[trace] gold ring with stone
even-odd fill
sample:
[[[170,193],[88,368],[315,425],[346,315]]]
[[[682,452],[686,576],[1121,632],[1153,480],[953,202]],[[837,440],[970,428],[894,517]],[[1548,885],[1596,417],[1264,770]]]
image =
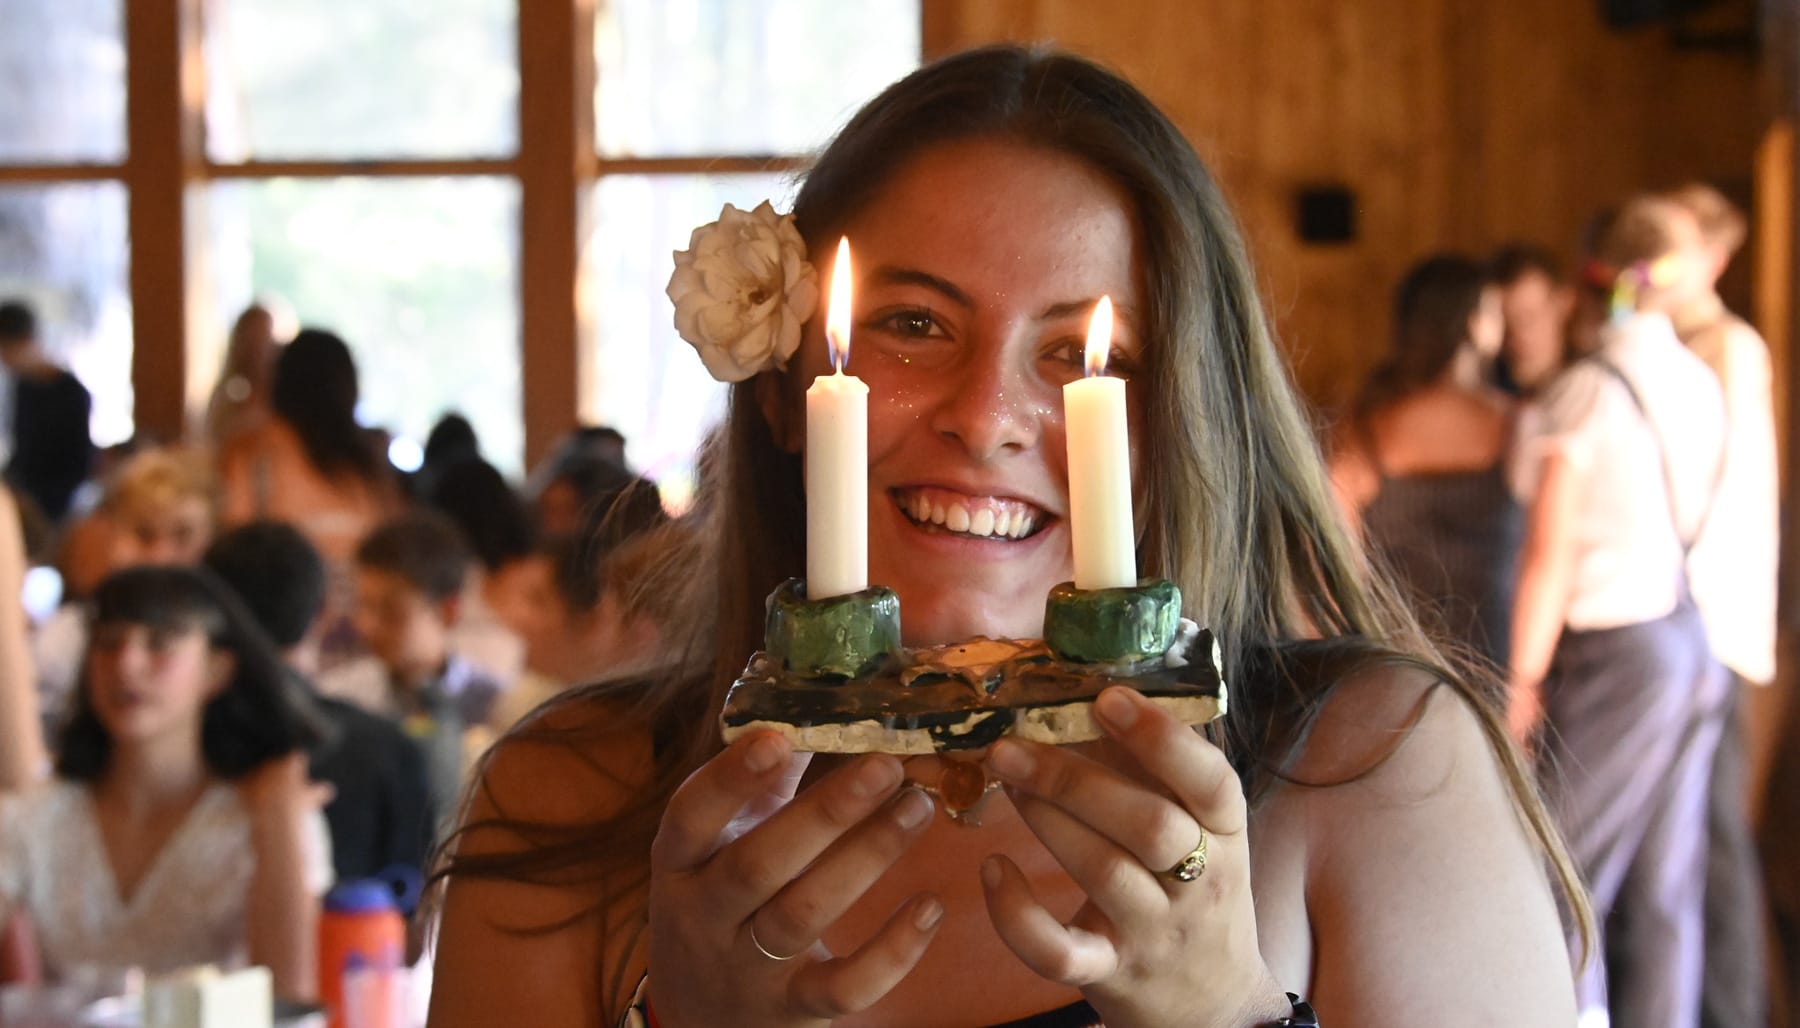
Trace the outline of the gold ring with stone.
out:
[[[776,954],[763,945],[757,937],[753,919],[748,923],[750,941],[757,951],[767,958],[777,962],[785,962],[793,960],[800,956],[800,952],[785,956]]]
[[[1179,882],[1191,882],[1201,877],[1206,870],[1208,846],[1208,834],[1202,826],[1198,844],[1171,867],[1162,873],[1164,877]]]

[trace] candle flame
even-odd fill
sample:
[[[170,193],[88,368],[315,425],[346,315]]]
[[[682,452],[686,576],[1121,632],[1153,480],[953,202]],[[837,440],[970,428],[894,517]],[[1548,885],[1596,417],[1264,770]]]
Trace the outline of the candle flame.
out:
[[[829,357],[834,373],[841,373],[848,362],[850,344],[852,308],[851,286],[852,278],[849,241],[845,236],[840,242],[832,273],[827,320],[827,340]]]
[[[1109,296],[1103,295],[1098,302],[1091,319],[1084,351],[1085,372],[1088,377],[1104,375],[1110,353],[1113,324],[1113,307]]]

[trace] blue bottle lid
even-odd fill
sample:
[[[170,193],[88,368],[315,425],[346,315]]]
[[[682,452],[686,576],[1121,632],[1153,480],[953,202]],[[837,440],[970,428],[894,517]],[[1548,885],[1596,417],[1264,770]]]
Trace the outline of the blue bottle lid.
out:
[[[343,882],[335,886],[326,894],[323,905],[326,912],[354,914],[389,912],[398,913],[398,907],[392,887],[388,883],[378,879],[361,879]]]

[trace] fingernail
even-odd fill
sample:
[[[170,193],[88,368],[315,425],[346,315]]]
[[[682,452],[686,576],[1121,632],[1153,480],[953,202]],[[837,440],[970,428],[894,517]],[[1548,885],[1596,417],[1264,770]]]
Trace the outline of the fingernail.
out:
[[[990,890],[994,890],[999,887],[1002,877],[1002,871],[997,857],[991,856],[983,860],[980,871],[981,879],[985,887]]]
[[[916,928],[922,932],[929,931],[937,925],[943,916],[945,909],[942,903],[934,897],[927,896],[919,904],[913,919]]]
[[[989,760],[994,769],[1003,777],[1013,780],[1027,780],[1035,768],[1035,760],[1025,747],[1008,740],[1001,740],[992,747],[989,754]]]
[[[920,789],[907,789],[896,802],[894,810],[895,820],[902,829],[911,830],[925,822],[933,812],[933,803]]]
[[[786,748],[780,738],[775,736],[764,736],[752,743],[745,755],[744,762],[746,768],[752,775],[760,775],[771,770],[784,759]]]
[[[1139,715],[1135,699],[1122,688],[1114,687],[1102,692],[1095,702],[1095,713],[1113,729],[1120,731],[1128,729],[1135,723]]]
[[[857,796],[866,798],[882,793],[900,781],[903,771],[898,762],[890,758],[870,757],[865,759],[853,775],[851,784],[852,790]]]

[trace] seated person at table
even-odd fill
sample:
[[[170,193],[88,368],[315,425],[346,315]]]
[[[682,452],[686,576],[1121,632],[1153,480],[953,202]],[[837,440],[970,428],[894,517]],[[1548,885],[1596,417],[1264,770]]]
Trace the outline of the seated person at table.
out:
[[[568,694],[493,751],[449,859],[432,1007],[433,1028],[502,1024],[744,1026],[1043,1024],[1220,1028],[1313,1023],[1299,993],[1333,1026],[1572,1025],[1571,964],[1547,867],[1558,868],[1578,926],[1585,908],[1562,846],[1495,711],[1463,675],[1448,672],[1349,539],[1261,307],[1243,242],[1216,183],[1176,127],[1128,82],[1080,58],[1002,46],[947,57],[892,86],[853,116],[808,172],[789,222],[765,206],[696,232],[671,284],[677,324],[715,374],[735,381],[694,549],[663,580],[688,616],[666,630],[663,665],[649,674]],[[975,826],[937,815],[946,756],[808,756],[771,730],[722,745],[718,721],[728,686],[763,640],[766,597],[807,566],[806,389],[829,375],[821,270],[847,236],[856,260],[849,373],[867,386],[867,579],[899,594],[903,643],[1042,637],[1046,595],[1073,572],[1063,386],[1082,378],[1089,314],[1109,295],[1120,315],[1107,372],[1129,380],[1137,572],[1178,584],[1187,614],[1217,633],[1230,714],[1197,733],[1127,686],[1108,687],[1092,705],[1105,739],[1064,748],[1003,737],[956,777],[996,780]]]
[[[380,669],[377,677],[348,668],[321,678],[321,690],[357,703],[375,713],[394,718],[424,750],[434,824],[452,816],[465,772],[493,738],[489,726],[502,687],[488,672],[453,650],[451,628],[456,622],[471,554],[456,526],[440,515],[416,511],[390,520],[377,527],[356,550],[353,622]]]
[[[310,777],[331,786],[333,794],[323,810],[332,834],[334,871],[340,880],[419,873],[429,840],[427,783],[422,753],[394,722],[337,698],[313,695],[314,704],[331,729],[327,737],[310,750]],[[322,558],[298,530],[283,522],[259,521],[227,531],[207,550],[203,563],[233,589],[281,652],[286,663],[310,685],[317,672],[318,632],[328,576]]]
[[[0,921],[29,917],[51,978],[89,966],[167,971],[194,964],[270,966],[277,995],[301,998],[313,995],[317,901],[332,881],[328,833],[306,776],[304,751],[320,734],[308,700],[227,586],[199,568],[148,566],[119,571],[102,582],[94,598],[93,630],[74,714],[62,732],[54,780],[0,800]]]
[[[103,534],[104,570],[109,572],[140,565],[196,563],[215,533],[218,514],[217,483],[208,460],[199,451],[177,447],[151,447],[132,454],[108,477],[99,507],[77,525]],[[71,597],[39,629],[34,639],[42,709],[47,725],[56,726],[69,706],[87,639],[85,590],[71,588]]]

